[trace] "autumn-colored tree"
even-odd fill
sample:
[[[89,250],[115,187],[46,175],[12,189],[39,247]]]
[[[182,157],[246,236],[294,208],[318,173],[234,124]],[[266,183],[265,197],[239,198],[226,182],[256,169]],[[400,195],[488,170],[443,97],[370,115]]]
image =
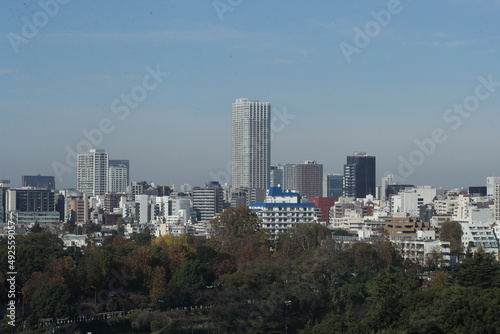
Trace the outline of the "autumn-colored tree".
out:
[[[56,259],[52,259],[44,268],[44,276],[46,280],[52,280],[50,281],[65,283],[68,287],[72,293],[77,293],[79,289],[81,284],[77,278],[77,268],[75,260],[71,256],[67,256],[60,258]]]
[[[151,245],[154,246],[161,247],[166,254],[168,258],[170,272],[175,272],[185,259],[190,258],[194,258],[195,254],[195,250],[191,249],[188,244],[188,235],[182,235],[177,237],[170,233],[164,236],[155,238],[151,241]]]
[[[129,255],[125,261],[129,269],[130,274],[134,279],[131,283],[132,287],[138,289],[143,290],[147,290],[151,282],[152,268],[152,254],[150,249],[142,247],[135,250]]]
[[[33,296],[37,290],[42,284],[46,280],[43,273],[41,272],[34,272],[31,276],[25,283],[22,288],[23,298],[25,303],[28,304],[31,302]]]
[[[440,240],[446,241],[450,241],[450,252],[453,254],[459,254],[463,253],[464,248],[462,244],[462,240],[461,240],[463,233],[460,223],[453,221],[447,221],[442,224],[440,232]]]
[[[431,252],[426,255],[425,260],[425,267],[432,271],[434,271],[438,268],[444,264],[444,261],[442,253],[436,248],[432,249]]]
[[[295,258],[303,252],[313,250],[319,247],[325,240],[331,240],[332,233],[326,226],[318,223],[312,223],[308,224],[298,224],[293,228],[279,235],[277,249],[277,255],[288,258]]]
[[[226,252],[239,258],[242,254],[243,250],[249,251],[250,249],[245,247],[249,244],[253,244],[251,248],[255,251],[255,246],[259,249],[269,241],[269,234],[261,226],[261,222],[257,215],[247,207],[232,207],[219,214],[211,221],[212,231],[210,243],[214,248],[221,252]],[[267,251],[266,247],[263,248]]]
[[[153,270],[151,281],[150,298],[153,303],[159,300],[163,300],[166,296],[167,290],[166,272],[165,268],[160,266],[156,266]]]

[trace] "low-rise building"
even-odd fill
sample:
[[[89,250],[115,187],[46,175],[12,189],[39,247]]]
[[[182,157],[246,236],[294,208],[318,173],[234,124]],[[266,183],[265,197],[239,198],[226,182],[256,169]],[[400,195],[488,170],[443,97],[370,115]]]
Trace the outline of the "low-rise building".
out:
[[[312,203],[301,203],[301,197],[298,193],[292,192],[284,192],[278,187],[273,187],[269,189],[267,198],[265,203],[254,203],[249,206],[252,211],[257,213],[262,222],[262,227],[270,232],[272,236],[272,240],[277,240],[279,234],[284,232],[294,227],[299,224],[303,224],[318,223],[321,215],[320,210]]]

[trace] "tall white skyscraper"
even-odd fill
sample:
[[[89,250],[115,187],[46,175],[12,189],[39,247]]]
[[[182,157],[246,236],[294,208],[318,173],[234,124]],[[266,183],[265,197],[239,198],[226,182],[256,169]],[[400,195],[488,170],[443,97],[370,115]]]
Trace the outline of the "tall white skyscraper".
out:
[[[232,105],[232,183],[233,187],[242,187],[264,189],[268,188],[269,184],[271,140],[270,122],[271,108],[270,103],[266,102],[252,101],[246,98],[239,98]]]
[[[108,170],[108,154],[102,149],[92,149],[87,153],[78,153],[77,168],[77,190],[80,192],[85,193],[89,196],[96,196],[105,194],[107,190]]]
[[[497,223],[500,223],[500,183],[496,183],[495,186],[494,205],[495,212],[494,217]]]

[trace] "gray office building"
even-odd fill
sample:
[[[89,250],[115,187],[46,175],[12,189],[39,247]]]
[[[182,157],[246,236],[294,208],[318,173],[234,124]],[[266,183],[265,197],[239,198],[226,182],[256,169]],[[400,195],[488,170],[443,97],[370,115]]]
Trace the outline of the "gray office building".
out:
[[[205,222],[209,221],[218,213],[222,212],[223,208],[223,190],[218,182],[210,182],[204,187],[193,187],[193,208],[196,213],[197,220]]]
[[[55,190],[55,180],[54,176],[43,176],[39,174],[38,175],[32,176],[22,176],[22,187],[28,187],[36,189],[44,189]]]

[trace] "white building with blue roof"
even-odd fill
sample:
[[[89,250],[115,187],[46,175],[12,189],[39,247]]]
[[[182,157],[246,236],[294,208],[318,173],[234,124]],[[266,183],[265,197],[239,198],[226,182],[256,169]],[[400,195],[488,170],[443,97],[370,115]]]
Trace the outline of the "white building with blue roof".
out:
[[[320,209],[316,207],[313,203],[301,203],[301,197],[299,193],[287,191],[284,192],[280,187],[270,187],[266,199],[264,203],[253,203],[249,206],[252,211],[257,213],[262,222],[262,227],[270,232],[273,240],[277,239],[279,234],[299,224],[319,223],[321,215]]]

